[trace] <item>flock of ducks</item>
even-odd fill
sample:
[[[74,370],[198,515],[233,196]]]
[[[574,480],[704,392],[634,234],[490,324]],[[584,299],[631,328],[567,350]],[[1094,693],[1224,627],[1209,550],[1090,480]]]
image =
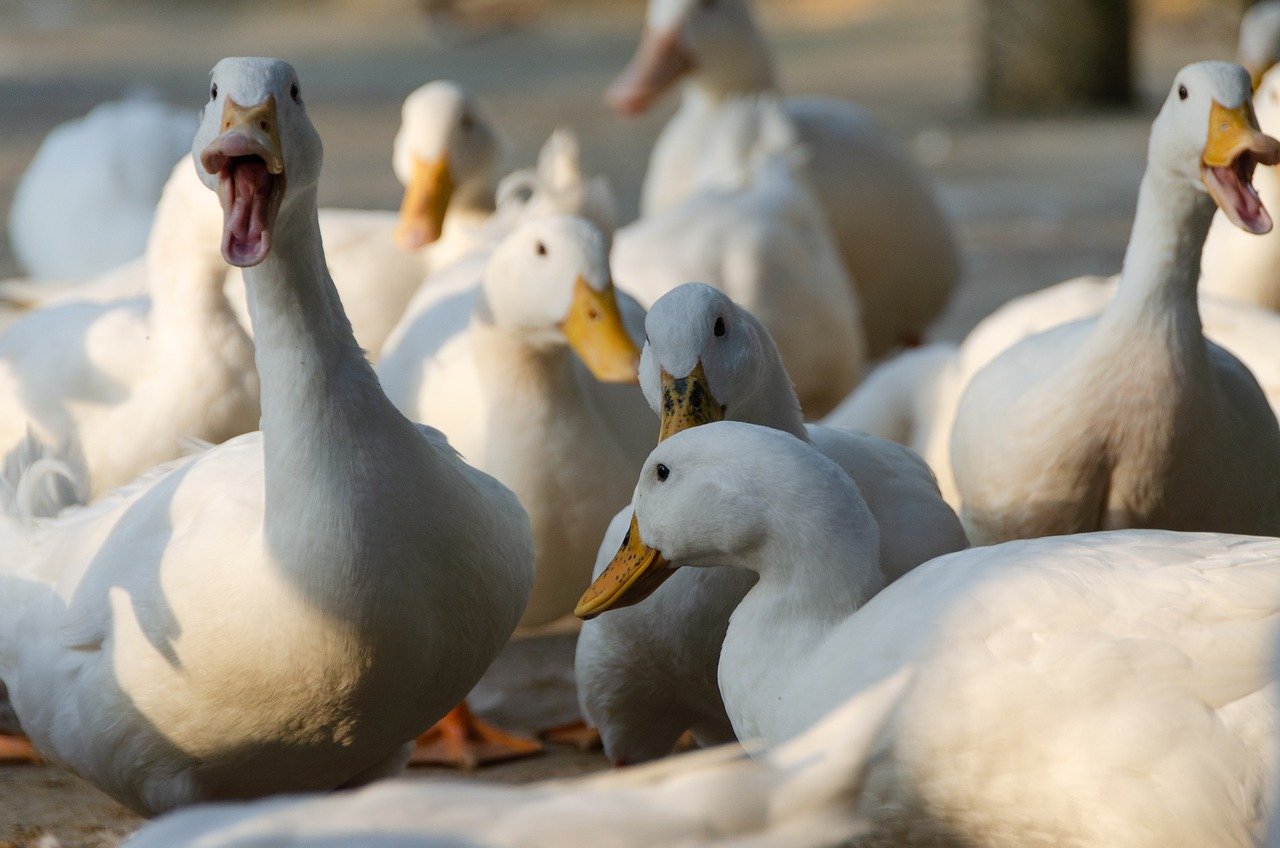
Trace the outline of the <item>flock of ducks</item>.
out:
[[[650,0],[644,41],[608,96],[621,113],[641,112],[682,80],[681,106],[655,146],[638,221],[619,228],[608,184],[583,174],[576,139],[557,130],[532,168],[497,179],[503,141],[492,117],[458,85],[434,81],[407,98],[391,164],[406,190],[398,213],[317,208],[322,149],[294,68],[279,59],[227,58],[217,64],[192,142],[162,188],[141,259],[94,256],[96,234],[51,277],[0,283],[0,446],[7,450],[0,483],[0,679],[33,747],[144,816],[204,803],[370,786],[357,792],[181,810],[136,834],[130,845],[624,845],[1259,846],[1280,794],[1280,356],[1280,241],[1267,208],[1280,192],[1280,70],[1280,6],[1264,3],[1243,22],[1240,65],[1203,61],[1180,71],[1155,122],[1128,251],[1120,277],[1066,282],[1002,307],[958,346],[916,347],[960,274],[955,240],[924,175],[865,113],[835,100],[781,98],[747,0]],[[537,744],[474,719],[462,701],[511,636],[573,616],[583,619],[575,665],[581,708],[615,765],[660,762],[584,780],[513,787],[381,783],[413,758],[477,759],[527,753]],[[14,203],[19,257],[39,270],[40,215]],[[53,147],[42,151],[19,194],[40,197]],[[666,760],[687,730],[704,746],[733,745]],[[0,754],[26,743],[0,735]]]

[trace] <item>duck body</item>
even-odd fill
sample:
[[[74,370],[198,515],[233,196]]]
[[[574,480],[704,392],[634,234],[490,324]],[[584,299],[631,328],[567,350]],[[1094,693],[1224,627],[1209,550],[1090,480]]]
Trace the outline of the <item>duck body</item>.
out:
[[[537,551],[538,577],[523,623],[540,626],[567,614],[588,580],[597,542],[616,510],[627,501],[631,480],[648,447],[634,445],[618,433],[608,397],[560,328],[582,291],[566,292],[577,280],[604,299],[596,309],[611,316],[629,378],[634,379],[635,348],[614,297],[607,266],[607,239],[585,219],[566,216],[538,217],[516,228],[491,255],[462,262],[451,273],[460,285],[433,310],[419,314],[417,331],[398,340],[382,366],[390,396],[407,416],[443,430],[464,456],[511,488],[529,512]],[[480,288],[471,285],[468,270],[472,261],[484,265]],[[617,386],[630,394],[632,407],[644,403],[636,387]]]
[[[805,413],[819,416],[834,407],[858,381],[867,354],[857,300],[851,294],[846,275],[817,202],[792,161],[793,127],[769,99],[743,98],[731,111],[738,138],[738,168],[724,168],[728,155],[706,155],[699,189],[675,206],[619,230],[611,259],[619,285],[646,307],[678,285],[694,279],[719,289],[760,318],[772,335],[793,378]]]
[[[95,495],[125,483],[149,468],[182,455],[186,437],[216,443],[257,428],[260,412],[253,346],[223,296],[221,281],[227,267],[216,251],[217,209],[199,205],[192,215],[191,194],[207,195],[188,159],[176,167],[162,200],[145,266],[102,277],[104,288],[142,278],[145,294],[83,301],[69,299],[27,312],[0,337],[0,446],[14,447],[30,426],[47,441],[77,443],[83,454]]]
[[[854,808],[869,825],[858,845],[1079,845],[1174,846],[1259,844],[1277,785],[1276,742],[1280,679],[1272,656],[1280,630],[1280,542],[1273,538],[1133,530],[1023,540],[940,556],[884,587],[874,522],[855,485],[829,460],[786,434],[734,422],[719,422],[679,433],[658,445],[641,472],[632,537],[614,563],[642,563],[640,581],[653,569],[734,567],[759,577],[731,617],[720,657],[719,684],[736,733],[774,745],[802,736],[833,709],[855,703],[895,677],[907,677],[866,760]],[[626,588],[593,595],[587,612],[609,616],[611,606],[630,601]]]
[[[1215,209],[1199,178],[1203,166],[1209,190],[1221,192],[1208,166],[1186,154],[1215,148],[1199,121],[1210,109],[1227,111],[1220,101],[1241,102],[1241,137],[1272,159],[1280,147],[1247,123],[1248,77],[1239,66],[1204,63],[1184,69],[1153,129],[1151,161],[1140,192],[1138,209],[1118,293],[1100,316],[1031,336],[1007,349],[973,377],[961,396],[951,437],[951,461],[968,536],[976,543],[1134,526],[1268,535],[1280,529],[1280,430],[1259,383],[1239,360],[1203,336],[1196,291],[1200,252]],[[1262,232],[1271,221],[1259,202],[1246,214],[1226,200],[1239,226]],[[1252,157],[1251,147],[1241,147],[1238,156]],[[1246,182],[1229,192],[1250,193]]]
[[[959,249],[924,172],[860,107],[829,97],[786,98],[784,108],[809,156],[804,170],[816,193],[847,275],[846,282],[865,306],[862,316],[868,348],[875,358],[904,343],[918,344],[927,326],[943,308],[960,275]],[[617,109],[627,115],[642,113],[678,81],[684,80],[680,106],[654,146],[642,194],[642,217],[657,216],[690,196],[701,161],[726,129],[725,113],[739,97],[776,94],[777,83],[770,53],[746,0],[708,4],[685,0],[649,0],[645,34],[629,67],[620,76],[608,94]]]
[[[144,98],[100,104],[81,118],[59,125],[47,136],[17,185],[9,215],[9,235],[16,259],[32,278],[42,279],[84,279],[109,270],[141,255],[146,248],[155,207],[174,164],[187,152],[195,124],[189,112]]]
[[[805,175],[829,228],[838,257],[857,296],[869,354],[875,358],[906,342],[918,343],[928,325],[943,310],[960,276],[960,254],[948,221],[921,170],[862,108],[831,97],[783,98],[782,103],[808,156]],[[698,159],[723,129],[723,100],[689,87],[677,112],[655,144],[643,192],[642,217],[657,215],[685,201],[696,173]]]
[[[532,583],[532,548],[526,516],[509,490],[461,460],[437,431],[410,423],[388,402],[352,336],[324,262],[315,205],[321,144],[303,109],[293,68],[275,59],[227,59],[215,66],[213,94],[194,144],[204,182],[225,200],[222,254],[245,270],[262,392],[262,429],[161,470],[87,508],[66,510],[49,520],[7,521],[0,594],[23,614],[7,618],[0,633],[0,671],[22,724],[38,748],[139,812],[150,814],[193,802],[355,785],[396,772],[408,758],[408,742],[465,696],[515,628]],[[25,474],[53,474],[48,464],[29,467]]]
[[[908,691],[892,711],[858,807],[878,835],[866,844],[993,845],[1250,845],[1260,839],[1277,775],[1266,754],[1276,746],[1275,708],[1280,691],[1268,656],[1276,638],[1274,616],[1279,602],[1275,540],[1149,531],[1128,531],[1017,542],[955,554],[928,564],[881,592],[854,614],[825,632],[756,630],[778,622],[778,603],[747,597],[736,613],[722,652],[722,686],[737,728],[779,741],[799,733],[835,705],[900,669],[914,669]],[[766,687],[761,661],[772,661],[784,679]],[[1186,810],[1174,821],[1160,811]],[[795,636],[789,649],[770,648]]]
[[[862,491],[876,522],[884,582],[892,581],[924,561],[967,546],[958,518],[941,498],[929,467],[908,448],[865,434],[806,424],[777,350],[762,323],[722,293],[706,285],[690,284],[677,288],[657,302],[646,321],[646,343],[641,362],[641,384],[665,436],[720,415],[775,428],[809,444],[836,463]],[[645,603],[583,623],[575,664],[581,710],[600,730],[606,752],[615,763],[634,763],[669,754],[681,732],[689,728],[704,746],[735,738],[715,679],[720,651],[731,613],[756,580],[741,569],[678,569]],[[600,547],[592,577],[598,581],[623,543],[633,511],[629,506],[615,517]]]

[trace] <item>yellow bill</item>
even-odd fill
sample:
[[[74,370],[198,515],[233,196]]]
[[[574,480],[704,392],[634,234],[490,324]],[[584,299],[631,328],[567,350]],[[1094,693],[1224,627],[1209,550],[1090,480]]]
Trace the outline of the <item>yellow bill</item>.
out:
[[[675,434],[693,427],[724,420],[725,416],[725,407],[717,403],[712,393],[700,359],[692,370],[685,378],[674,378],[666,370],[661,370],[661,424],[659,442]]]
[[[676,571],[659,551],[644,544],[640,536],[637,519],[633,516],[630,527],[617,554],[612,561],[581,597],[575,609],[575,615],[586,621],[608,610],[634,605],[650,595]]]
[[[411,177],[403,198],[396,233],[397,240],[407,249],[418,249],[439,239],[442,233],[445,216],[455,188],[450,169],[448,157],[444,155],[429,161],[414,157]]]
[[[628,332],[624,324],[613,286],[609,285],[602,291],[595,289],[580,276],[575,280],[573,296],[569,311],[561,327],[571,347],[598,381],[608,383],[637,383],[640,350]]]
[[[1270,232],[1272,220],[1252,184],[1253,174],[1258,164],[1273,165],[1280,161],[1280,142],[1261,132],[1249,101],[1237,107],[1226,107],[1214,100],[1211,109],[1207,140],[1202,153],[1201,174],[1202,180],[1215,202],[1229,220],[1242,229],[1255,234]]]

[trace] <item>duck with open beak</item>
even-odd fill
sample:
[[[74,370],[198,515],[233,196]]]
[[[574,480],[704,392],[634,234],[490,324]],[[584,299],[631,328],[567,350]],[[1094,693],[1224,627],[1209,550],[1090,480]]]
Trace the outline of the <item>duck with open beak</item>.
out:
[[[243,106],[228,96],[224,98],[220,133],[200,154],[200,163],[206,171],[219,177],[218,194],[223,209],[224,221],[222,252],[224,259],[233,266],[250,267],[261,263],[270,251],[272,232],[285,188],[285,177],[275,98],[273,94],[256,105]]]
[[[1272,230],[1273,222],[1251,181],[1258,165],[1274,165],[1280,162],[1280,142],[1261,132],[1249,100],[1231,109],[1214,100],[1211,107],[1208,136],[1201,158],[1201,178],[1212,198],[1229,220],[1242,229],[1255,234],[1264,234]]]
[[[429,160],[414,155],[410,179],[406,187],[399,214],[399,222],[395,232],[396,240],[406,249],[418,249],[436,241],[442,236],[445,217],[455,189],[448,153]]]

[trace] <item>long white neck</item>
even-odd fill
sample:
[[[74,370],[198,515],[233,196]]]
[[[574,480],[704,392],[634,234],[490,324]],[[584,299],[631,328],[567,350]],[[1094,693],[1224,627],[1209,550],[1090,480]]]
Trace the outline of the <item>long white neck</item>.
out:
[[[252,341],[244,331],[225,295],[226,264],[216,247],[220,228],[216,213],[216,200],[202,195],[199,199],[214,208],[175,208],[180,201],[167,197],[162,199],[148,244],[145,262],[151,305],[151,332],[159,354],[157,360],[162,367],[188,374],[192,359],[203,359],[220,354],[239,361],[252,355]],[[210,227],[200,226],[208,218]]]
[[[774,698],[762,698],[760,693],[782,693],[790,686],[793,676],[816,646],[885,585],[879,562],[877,526],[860,494],[846,499],[837,491],[825,491],[821,497],[815,491],[809,503],[787,511],[788,523],[786,531],[773,533],[755,554],[735,564],[760,574],[760,578],[732,614],[720,657],[719,683],[731,719],[741,738],[773,735],[781,721],[774,713]]]
[[[1178,335],[1200,335],[1201,329],[1197,298],[1201,254],[1215,211],[1213,201],[1182,178],[1152,165],[1143,178],[1133,227],[1116,296],[1105,311],[1099,323],[1098,332],[1114,335],[1127,329],[1167,329]]]
[[[800,404],[791,381],[781,361],[780,356],[774,348],[771,356],[766,353],[767,361],[762,369],[762,376],[751,395],[735,403],[728,404],[727,417],[731,420],[746,422],[787,432],[805,441],[809,440]]]
[[[363,544],[356,536],[361,528],[335,526],[353,522],[361,514],[377,514],[369,505],[388,487],[389,467],[398,461],[406,468],[422,455],[422,441],[413,425],[400,415],[383,393],[371,367],[354,338],[325,263],[313,190],[301,192],[278,216],[271,251],[262,263],[243,272],[262,391],[262,429],[265,457],[267,542],[273,551],[325,556],[333,553],[314,549],[333,542]]]

